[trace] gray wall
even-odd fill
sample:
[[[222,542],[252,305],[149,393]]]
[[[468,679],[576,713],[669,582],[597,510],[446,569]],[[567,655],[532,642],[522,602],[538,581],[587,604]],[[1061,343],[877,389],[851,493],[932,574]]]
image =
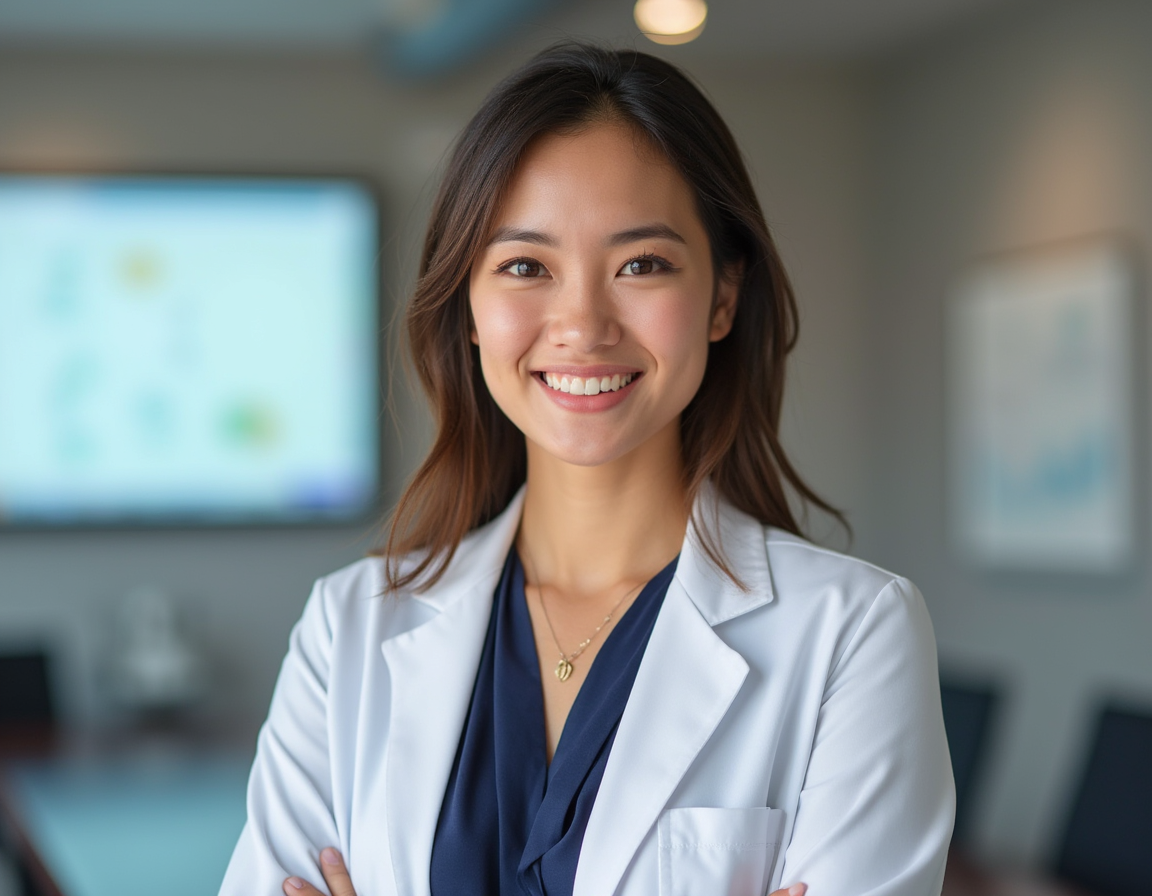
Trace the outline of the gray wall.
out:
[[[515,60],[507,59],[432,87],[408,89],[386,85],[365,62],[353,57],[100,53],[8,49],[0,54],[0,166],[94,166],[164,168],[329,169],[367,172],[379,181],[387,204],[385,264],[391,298],[402,296],[411,278],[434,169],[448,142],[487,89]],[[144,583],[167,589],[179,600],[192,629],[213,657],[219,682],[208,709],[219,716],[245,720],[262,716],[289,631],[315,577],[361,556],[373,537],[365,528],[287,531],[0,534],[0,643],[47,637],[64,652],[63,684],[69,716],[78,723],[106,719],[97,673],[107,646],[106,630],[114,607],[127,591]],[[745,149],[802,297],[805,333],[795,369],[787,432],[802,469],[835,500],[851,508],[862,501],[867,463],[856,447],[863,424],[864,393],[854,372],[866,358],[858,330],[864,321],[865,267],[862,236],[865,197],[866,90],[852,72],[697,65],[693,68],[730,120]],[[426,445],[427,421],[399,385],[399,432],[390,437],[387,474],[394,490]]]
[[[1144,265],[1152,232],[1152,56],[1152,6],[1139,1],[1036,3],[887,65],[878,84],[871,249],[874,264],[869,357],[876,371],[873,394],[875,478],[867,509],[867,549],[874,558],[915,578],[930,604],[944,668],[1001,677],[1010,699],[977,818],[983,852],[1006,860],[1037,861],[1049,850],[1060,828],[1095,702],[1102,693],[1130,694],[1152,703],[1152,600],[1149,595],[1147,526],[1141,527],[1139,561],[1128,574],[1109,578],[1068,578],[980,573],[961,562],[950,549],[945,524],[944,302],[951,280],[979,254],[1105,231],[1119,231],[1136,242]],[[1140,505],[1147,508],[1147,415],[1141,407]],[[1140,341],[1145,355],[1149,335],[1141,322]]]

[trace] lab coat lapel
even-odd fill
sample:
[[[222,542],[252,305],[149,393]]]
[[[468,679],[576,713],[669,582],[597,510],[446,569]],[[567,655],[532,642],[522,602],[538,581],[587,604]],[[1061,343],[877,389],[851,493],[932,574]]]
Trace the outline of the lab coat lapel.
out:
[[[720,502],[709,488],[700,495],[696,518],[713,528],[732,568],[748,590],[741,589],[711,563],[691,527],[682,548],[677,573],[665,597],[618,730],[583,841],[572,896],[601,896],[615,892],[630,863],[687,771],[729,709],[748,674],[748,663],[712,630],[715,625],[770,602],[773,597],[763,530],[759,523]]]
[[[386,766],[386,807],[390,853],[398,892],[407,896],[429,896],[430,859],[437,821],[468,708],[490,616],[495,589],[519,522],[522,506],[522,491],[503,514],[462,544],[446,574],[433,588],[412,598],[438,612],[424,624],[384,641],[381,648],[391,675],[391,709]]]

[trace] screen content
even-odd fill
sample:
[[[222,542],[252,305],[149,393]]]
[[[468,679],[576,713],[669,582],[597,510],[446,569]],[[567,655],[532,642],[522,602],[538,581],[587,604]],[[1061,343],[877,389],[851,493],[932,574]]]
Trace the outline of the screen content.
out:
[[[354,180],[117,177],[0,175],[0,525],[78,525],[165,521],[182,523],[311,522],[359,517],[373,504],[377,489],[378,215],[371,191]]]

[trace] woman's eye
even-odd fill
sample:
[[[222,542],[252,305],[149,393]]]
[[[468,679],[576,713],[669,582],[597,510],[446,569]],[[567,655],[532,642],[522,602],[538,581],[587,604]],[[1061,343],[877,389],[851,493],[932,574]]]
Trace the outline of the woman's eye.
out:
[[[651,274],[670,269],[670,265],[655,257],[642,256],[630,260],[621,268],[620,273],[629,276],[641,276]]]
[[[530,260],[521,259],[510,262],[501,268],[503,271],[511,274],[516,277],[529,278],[540,277],[544,267],[538,262]]]

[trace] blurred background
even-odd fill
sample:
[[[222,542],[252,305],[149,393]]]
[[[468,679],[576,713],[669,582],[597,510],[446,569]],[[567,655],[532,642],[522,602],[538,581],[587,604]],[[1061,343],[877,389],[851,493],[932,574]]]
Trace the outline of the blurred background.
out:
[[[191,188],[216,191],[216,214],[241,197],[253,200],[244,246],[289,196],[345,196],[347,217],[329,224],[346,239],[307,263],[348,287],[345,316],[304,318],[332,330],[331,357],[360,359],[345,375],[364,400],[340,418],[352,434],[331,461],[358,484],[326,512],[317,503],[198,507],[186,494],[176,509],[109,504],[73,508],[34,494],[20,503],[0,490],[0,655],[12,718],[51,720],[67,741],[116,740],[125,731],[209,731],[249,752],[288,640],[314,578],[360,557],[378,538],[377,514],[390,505],[429,441],[429,421],[398,366],[392,320],[413,281],[425,217],[446,149],[493,83],[542,46],[564,37],[592,38],[651,51],[686,68],[715,102],[740,142],[799,296],[802,335],[790,372],[784,436],[795,462],[817,491],[847,511],[855,533],[850,546],[826,521],[813,520],[816,536],[913,579],[924,593],[936,628],[942,675],[952,692],[954,754],[971,758],[960,833],[981,866],[1049,870],[1061,862],[1108,708],[1138,722],[1152,705],[1152,594],[1149,587],[1148,325],[1143,303],[1152,221],[1152,6],[1141,0],[712,0],[697,38],[679,45],[649,41],[637,27],[631,0],[166,0],[0,0],[0,236],[0,353],[0,487],[19,493],[21,435],[36,431],[37,406],[18,403],[47,363],[19,316],[21,268],[35,252],[13,249],[28,232],[18,202],[72,196],[77,252],[108,228],[88,205],[76,212],[77,190],[144,190],[163,208],[180,208]],[[1071,419],[1112,446],[1080,488],[1045,477],[1047,496],[1024,507],[964,502],[990,451],[1025,453]],[[1064,348],[1075,355],[1069,389],[1020,386],[1008,411],[991,406],[1018,382],[1001,360],[1025,358],[1032,376]],[[292,356],[276,356],[275,294],[248,325],[248,367],[290,371]],[[1080,276],[1083,346],[1057,321],[1046,343],[1044,296]],[[276,427],[247,404],[228,417],[233,432],[257,441]],[[1009,346],[989,342],[959,306],[994,330],[1007,312],[1024,334]],[[121,289],[152,287],[156,259],[132,256]],[[199,175],[185,180],[77,180],[90,173]],[[341,329],[358,320],[379,337],[357,343]],[[1077,389],[1079,363],[1089,384],[1066,414],[1061,399]],[[1083,538],[1106,530],[1108,541],[1078,554]],[[152,338],[144,323],[118,355]],[[291,237],[307,240],[316,225],[303,218]],[[1152,744],[1138,750],[1139,766],[1152,767]],[[376,418],[375,407],[390,395],[395,411]]]

